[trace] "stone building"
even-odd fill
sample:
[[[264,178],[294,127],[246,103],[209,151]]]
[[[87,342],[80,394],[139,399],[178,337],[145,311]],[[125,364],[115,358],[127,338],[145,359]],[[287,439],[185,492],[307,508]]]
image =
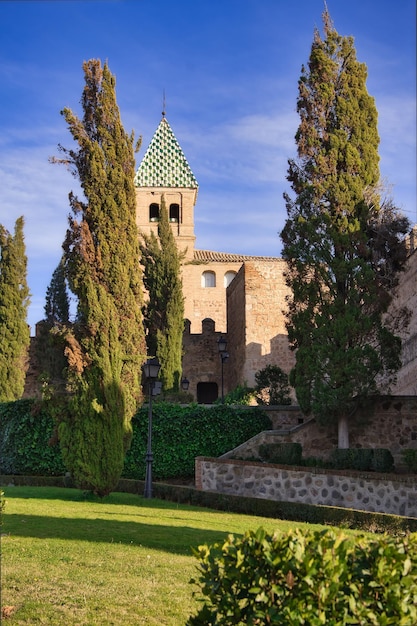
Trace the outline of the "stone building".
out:
[[[251,256],[196,249],[195,245],[194,214],[198,191],[198,184],[166,118],[163,116],[138,169],[135,178],[137,205],[137,223],[139,230],[146,234],[157,233],[159,211],[163,195],[178,248],[185,253],[182,271],[186,323],[184,337],[183,373],[190,382],[189,392],[200,402],[211,402],[240,384],[254,385],[256,372],[269,364],[279,364],[287,373],[293,364],[293,356],[288,347],[283,312],[286,289],[283,276],[284,263],[280,258]],[[229,359],[222,362],[218,349],[219,337],[227,339]]]
[[[254,385],[255,373],[269,364],[276,364],[288,373],[294,364],[294,353],[289,350],[284,317],[285,297],[288,292],[284,279],[285,262],[281,258],[230,254],[195,248],[194,215],[198,192],[198,184],[182,150],[164,114],[135,175],[138,227],[143,233],[157,232],[157,223],[163,195],[179,250],[186,252],[182,272],[186,324],[184,336],[183,375],[191,381],[189,390],[198,402],[210,402],[241,384]],[[402,277],[396,300],[401,304],[409,304],[412,311],[412,319],[407,333],[403,338],[403,366],[394,392],[401,395],[413,395],[417,393],[417,297],[416,282],[417,264],[416,241],[417,231],[411,233],[407,269]],[[228,360],[222,363],[218,349],[219,337],[227,339]]]

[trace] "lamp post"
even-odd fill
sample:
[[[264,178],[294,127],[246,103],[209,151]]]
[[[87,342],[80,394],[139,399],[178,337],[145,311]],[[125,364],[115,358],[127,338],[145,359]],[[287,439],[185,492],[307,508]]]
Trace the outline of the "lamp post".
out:
[[[183,391],[188,391],[190,382],[189,381],[186,377],[183,377],[181,381],[181,387]]]
[[[226,350],[227,346],[227,340],[221,335],[217,342],[218,346],[218,349],[221,360],[221,399],[223,405],[224,403],[224,363],[229,359],[229,354]]]
[[[153,461],[152,446],[152,401],[155,383],[161,366],[157,358],[156,357],[147,360],[143,366],[143,372],[145,377],[148,382],[149,399],[148,412],[148,438],[147,442],[146,465],[145,485],[144,498],[152,498],[152,465]]]

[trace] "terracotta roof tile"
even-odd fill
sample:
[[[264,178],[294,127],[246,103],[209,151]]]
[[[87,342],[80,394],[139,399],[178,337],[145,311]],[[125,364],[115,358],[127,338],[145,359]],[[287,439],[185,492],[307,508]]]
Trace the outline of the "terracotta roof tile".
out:
[[[278,257],[256,256],[244,255],[240,254],[219,252],[206,250],[194,250],[194,260],[200,262],[241,262],[258,260],[273,261],[282,260]]]

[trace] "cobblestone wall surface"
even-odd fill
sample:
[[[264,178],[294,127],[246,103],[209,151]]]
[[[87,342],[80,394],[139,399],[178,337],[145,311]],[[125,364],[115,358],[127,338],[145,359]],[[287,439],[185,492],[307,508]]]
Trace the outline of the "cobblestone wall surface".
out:
[[[335,470],[299,469],[260,463],[198,457],[196,461],[196,487],[204,491],[211,491],[227,494],[267,499],[277,501],[299,502],[308,504],[333,506],[412,517],[417,517],[417,484],[416,477],[352,472],[339,472]]]

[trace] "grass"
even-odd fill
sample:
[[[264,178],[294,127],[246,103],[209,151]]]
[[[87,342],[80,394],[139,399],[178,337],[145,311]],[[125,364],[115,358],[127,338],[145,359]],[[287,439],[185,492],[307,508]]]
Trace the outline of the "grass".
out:
[[[215,511],[123,493],[114,493],[100,500],[73,489],[42,487],[4,487],[6,504],[3,517],[2,538],[2,610],[8,624],[91,626],[115,625],[119,626],[144,625],[184,626],[189,615],[197,610],[197,599],[192,596],[195,589],[189,582],[196,571],[197,560],[192,554],[192,548],[204,543],[211,544],[220,541],[230,533],[238,535],[261,526],[268,530],[285,529],[303,524]]]

